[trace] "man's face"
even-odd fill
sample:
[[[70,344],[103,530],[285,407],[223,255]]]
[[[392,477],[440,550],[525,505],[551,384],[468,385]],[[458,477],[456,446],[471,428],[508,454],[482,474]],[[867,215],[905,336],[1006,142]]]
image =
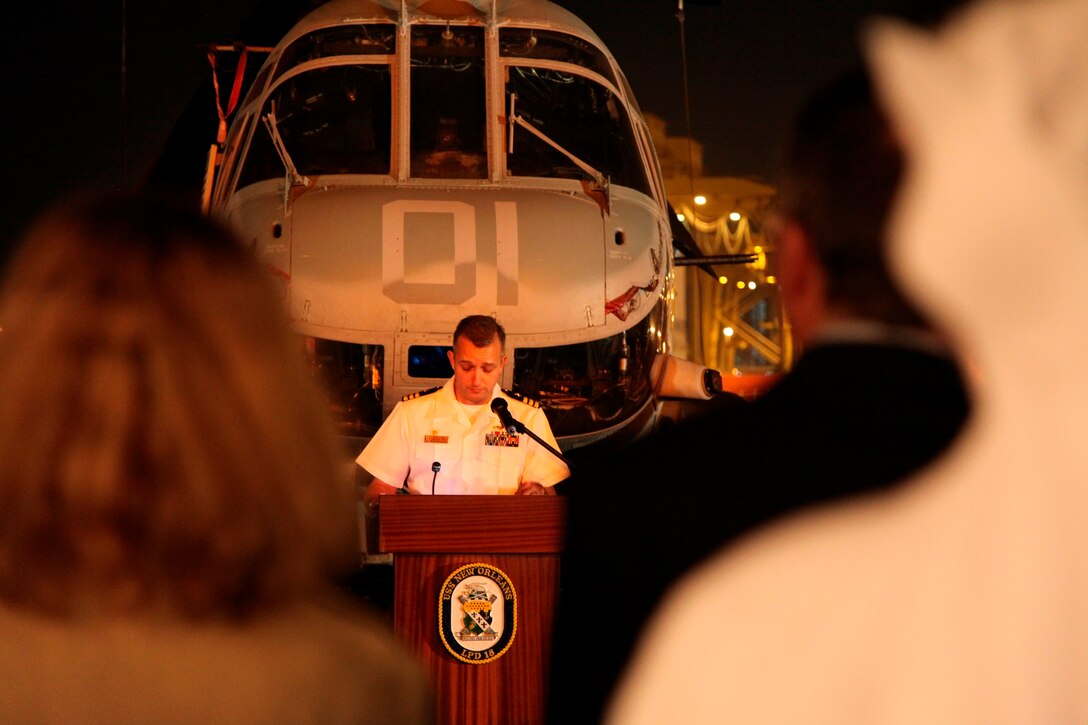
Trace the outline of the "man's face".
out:
[[[463,335],[456,342],[453,349],[448,355],[454,371],[454,390],[456,398],[462,403],[472,405],[480,405],[489,402],[493,388],[500,378],[504,364],[506,360],[497,337],[486,347],[478,347]]]

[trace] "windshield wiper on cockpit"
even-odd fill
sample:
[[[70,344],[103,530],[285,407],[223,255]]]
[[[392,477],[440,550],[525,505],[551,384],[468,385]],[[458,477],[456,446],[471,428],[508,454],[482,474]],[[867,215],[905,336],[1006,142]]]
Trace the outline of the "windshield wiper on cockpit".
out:
[[[516,126],[521,126],[563,155],[589,176],[597,186],[597,190],[603,193],[606,206],[610,208],[610,184],[608,178],[601,172],[575,155],[560,144],[538,129],[523,117],[517,114],[515,110],[517,93],[510,93],[509,114],[509,136],[507,153],[511,155],[514,151],[514,134]]]
[[[300,174],[285,146],[282,137],[278,131],[275,107],[275,101],[271,101],[270,111],[261,118],[269,133],[274,147],[284,166],[292,185],[309,185],[309,179]]]

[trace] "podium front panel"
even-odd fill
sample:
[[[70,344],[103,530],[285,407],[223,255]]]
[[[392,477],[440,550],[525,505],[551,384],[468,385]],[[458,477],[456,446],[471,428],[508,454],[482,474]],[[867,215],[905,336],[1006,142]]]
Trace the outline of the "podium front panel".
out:
[[[551,555],[497,555],[482,553],[476,554],[436,555],[395,555],[395,576],[397,599],[394,616],[396,634],[414,649],[432,678],[438,697],[438,723],[543,723],[544,695],[558,580],[558,557]],[[517,616],[513,638],[507,650],[499,657],[479,664],[470,664],[455,658],[440,638],[440,598],[443,585],[451,573],[468,564],[479,562],[500,569],[509,579],[516,593]],[[416,591],[416,596],[400,597],[400,592]]]
[[[559,558],[563,537],[565,500],[552,496],[388,496],[381,499],[379,540],[382,551],[394,554],[394,627],[397,635],[420,657],[435,686],[439,723],[542,724],[553,621],[558,593]],[[443,592],[452,577],[470,564],[500,571],[513,590],[516,613],[512,640],[501,654],[476,663],[442,630]]]

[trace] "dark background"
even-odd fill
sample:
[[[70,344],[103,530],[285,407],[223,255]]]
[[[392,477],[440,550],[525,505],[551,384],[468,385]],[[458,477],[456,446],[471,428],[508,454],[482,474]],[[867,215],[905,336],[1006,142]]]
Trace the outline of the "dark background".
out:
[[[25,223],[50,199],[83,187],[133,190],[148,184],[194,193],[200,184],[207,148],[215,139],[216,116],[204,44],[240,42],[271,46],[302,15],[317,4],[311,0],[190,0],[186,3],[127,0],[100,3],[68,3],[66,9],[47,3],[13,3],[10,40],[5,44],[7,195],[0,218],[0,261]],[[816,87],[859,60],[858,37],[865,18],[886,14],[926,24],[941,18],[959,0],[687,0],[685,22],[692,136],[705,145],[705,174],[771,178],[778,142],[794,108]],[[595,30],[619,61],[644,111],[666,119],[670,135],[686,135],[679,21],[676,0],[558,0]]]

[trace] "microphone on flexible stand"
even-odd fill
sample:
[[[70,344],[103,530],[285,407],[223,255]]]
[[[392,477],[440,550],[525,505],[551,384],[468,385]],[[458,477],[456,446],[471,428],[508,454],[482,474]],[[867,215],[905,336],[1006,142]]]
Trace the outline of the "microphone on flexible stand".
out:
[[[432,496],[435,492],[435,483],[438,473],[441,469],[441,463],[437,461],[432,463],[431,469],[434,475],[432,479]]]
[[[519,433],[525,434],[560,460],[567,463],[562,454],[530,429],[513,417],[506,400],[500,397],[496,397],[491,401],[490,408],[498,416],[500,423],[510,436]]]
[[[506,430],[509,435],[515,435],[519,430],[519,423],[513,417],[509,409],[507,401],[500,397],[496,397],[491,401],[490,408],[498,417],[501,424]]]

